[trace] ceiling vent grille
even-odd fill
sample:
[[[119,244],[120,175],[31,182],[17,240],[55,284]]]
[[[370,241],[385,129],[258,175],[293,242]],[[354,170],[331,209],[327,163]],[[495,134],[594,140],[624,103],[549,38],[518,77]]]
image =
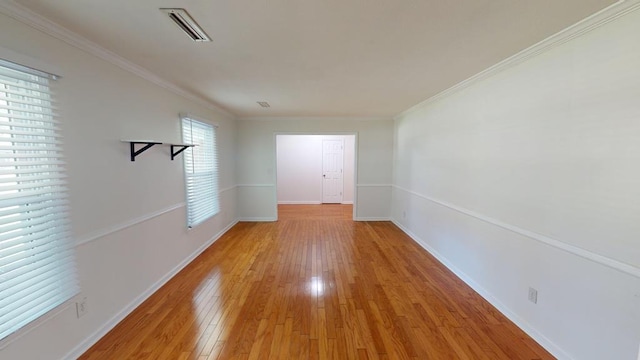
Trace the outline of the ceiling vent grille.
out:
[[[204,31],[195,21],[188,13],[185,9],[179,8],[161,8],[160,10],[168,15],[169,18],[178,25],[178,27],[190,37],[193,41],[200,42],[210,42],[211,39]]]
[[[257,102],[261,107],[265,108],[269,108],[270,106],[270,104],[268,102],[264,101],[257,101]]]

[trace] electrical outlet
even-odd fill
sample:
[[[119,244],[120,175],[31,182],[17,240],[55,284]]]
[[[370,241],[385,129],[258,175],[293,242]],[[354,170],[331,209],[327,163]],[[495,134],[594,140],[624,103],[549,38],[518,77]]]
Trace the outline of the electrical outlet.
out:
[[[76,303],[77,317],[79,318],[83,316],[87,313],[88,310],[87,305],[87,296],[83,297],[78,301]]]
[[[529,287],[528,298],[528,300],[535,304],[537,304],[537,298],[538,294],[537,290],[531,287]]]

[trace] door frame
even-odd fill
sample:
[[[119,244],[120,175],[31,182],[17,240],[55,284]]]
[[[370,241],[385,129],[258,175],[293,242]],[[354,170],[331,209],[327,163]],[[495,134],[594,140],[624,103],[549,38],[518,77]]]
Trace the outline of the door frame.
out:
[[[353,207],[352,218],[355,222],[357,212],[358,196],[357,186],[358,182],[357,178],[358,178],[358,132],[332,132],[274,132],[273,139],[273,178],[274,182],[273,191],[273,202],[275,207],[276,221],[278,220],[278,207],[277,186],[278,182],[277,175],[277,135],[310,135],[333,136],[337,136],[354,135],[354,159],[353,200]]]

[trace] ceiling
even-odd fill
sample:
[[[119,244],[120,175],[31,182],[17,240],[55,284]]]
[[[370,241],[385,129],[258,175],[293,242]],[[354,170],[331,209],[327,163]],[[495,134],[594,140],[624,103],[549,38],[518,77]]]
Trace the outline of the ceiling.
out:
[[[615,2],[611,0],[399,0],[392,1],[370,0],[123,0],[16,0],[22,5],[200,97],[206,99],[240,117],[284,116],[307,117],[391,117],[565,28]],[[184,7],[213,39],[211,43],[194,43],[160,11],[160,7]],[[268,101],[272,107],[263,109],[255,101]]]

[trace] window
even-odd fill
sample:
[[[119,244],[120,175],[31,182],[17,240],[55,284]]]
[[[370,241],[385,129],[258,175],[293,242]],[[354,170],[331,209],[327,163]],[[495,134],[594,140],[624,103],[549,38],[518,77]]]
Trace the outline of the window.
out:
[[[4,338],[71,298],[78,292],[73,251],[68,214],[68,206],[61,138],[54,110],[51,88],[54,76],[11,63],[0,59],[0,339]]]
[[[219,209],[218,186],[218,169],[216,143],[216,128],[210,125],[184,116],[182,120],[182,126],[183,142],[187,144],[195,144],[195,147],[191,147],[185,151],[184,160],[187,206],[187,224],[190,228],[195,226],[218,213]]]

